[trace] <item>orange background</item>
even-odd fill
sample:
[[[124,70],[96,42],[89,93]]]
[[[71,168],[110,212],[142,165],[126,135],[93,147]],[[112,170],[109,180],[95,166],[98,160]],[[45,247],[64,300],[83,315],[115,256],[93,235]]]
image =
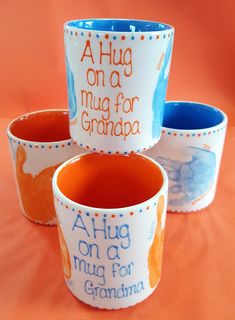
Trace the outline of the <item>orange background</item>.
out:
[[[124,0],[114,1],[102,0],[96,1],[66,0],[6,0],[1,0],[0,8],[0,127],[3,138],[1,142],[0,163],[1,168],[0,177],[1,210],[0,229],[0,319],[65,319],[94,320],[161,319],[200,320],[235,319],[235,203],[234,199],[235,187],[235,178],[233,152],[235,141],[235,92],[234,88],[235,66],[234,62],[235,52],[235,5],[233,0],[216,1],[208,0],[191,1],[187,0],[155,0],[132,1]],[[167,220],[163,270],[162,279],[158,288],[152,296],[144,302],[127,310],[105,311],[94,309],[79,302],[69,293],[64,284],[56,228],[38,226],[23,218],[19,209],[5,131],[8,122],[14,117],[31,110],[54,107],[63,107],[67,104],[63,42],[63,23],[67,20],[87,17],[112,17],[150,19],[172,24],[176,28],[173,56],[167,99],[195,100],[217,105],[229,115],[229,126],[216,199],[210,207],[197,214],[183,215],[168,215]]]

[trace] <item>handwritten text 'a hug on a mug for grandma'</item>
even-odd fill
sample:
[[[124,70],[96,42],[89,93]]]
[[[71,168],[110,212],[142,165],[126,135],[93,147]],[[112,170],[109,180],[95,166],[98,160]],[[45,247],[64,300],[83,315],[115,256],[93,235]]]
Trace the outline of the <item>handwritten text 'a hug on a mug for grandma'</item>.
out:
[[[99,42],[99,51],[92,49],[90,40],[87,40],[84,46],[80,60],[81,63],[89,63],[90,67],[85,70],[85,74],[81,75],[86,80],[89,90],[82,88],[80,92],[81,106],[84,108],[81,114],[81,128],[90,134],[114,136],[122,136],[125,142],[128,136],[140,134],[140,125],[138,120],[134,119],[128,120],[123,118],[124,115],[133,114],[139,104],[139,96],[135,96],[129,97],[125,96],[122,90],[122,83],[128,78],[132,77],[133,73],[132,54],[132,49],[128,47],[124,49],[115,49],[112,42],[109,42],[108,48],[104,49],[103,42]],[[117,93],[110,96],[97,96],[94,92],[96,88],[109,88],[117,89]],[[104,69],[104,64],[115,67],[112,69]],[[118,114],[118,117],[112,117],[111,114]],[[117,65],[119,69],[114,69]],[[92,113],[88,112],[93,109]]]
[[[97,298],[108,299],[120,299],[137,294],[142,291],[145,290],[144,281],[140,279],[136,282],[131,282],[132,275],[135,274],[135,265],[134,261],[127,261],[128,259],[123,264],[123,258],[128,257],[129,249],[133,250],[130,232],[130,228],[129,224],[124,223],[113,225],[109,224],[105,218],[98,222],[98,220],[94,218],[90,219],[83,219],[81,215],[77,215],[72,226],[72,232],[79,236],[76,245],[76,251],[73,255],[73,264],[74,270],[82,274],[86,277],[82,286],[86,294],[92,297],[93,301]],[[120,284],[116,287],[107,287],[108,278],[110,282],[110,278],[117,280],[116,282]],[[99,243],[96,241],[99,239]]]

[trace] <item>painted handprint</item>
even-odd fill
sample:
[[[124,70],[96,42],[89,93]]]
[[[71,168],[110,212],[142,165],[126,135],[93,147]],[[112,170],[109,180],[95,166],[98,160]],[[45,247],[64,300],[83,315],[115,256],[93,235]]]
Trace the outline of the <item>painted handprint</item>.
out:
[[[77,103],[75,90],[74,83],[74,76],[69,64],[67,57],[66,58],[66,74],[67,78],[68,94],[69,113],[70,120],[71,118],[72,120],[75,116],[77,112]]]
[[[70,279],[71,275],[71,264],[70,257],[67,245],[60,226],[58,223],[58,230],[60,246],[61,250],[62,260],[62,264],[64,272],[64,274],[65,278]]]
[[[17,147],[16,156],[16,176],[20,193],[23,208],[26,215],[29,219],[42,223],[50,223],[56,217],[53,200],[52,183],[51,184],[52,177],[59,164],[45,168],[34,176],[30,173],[26,173],[24,170],[24,166],[27,160],[27,153],[25,149],[21,145]]]
[[[161,129],[163,117],[165,100],[166,90],[167,85],[170,66],[171,58],[173,43],[173,34],[172,34],[168,44],[161,69],[159,75],[154,93],[153,97],[152,106],[153,113],[152,134],[153,138],[159,137]]]
[[[155,232],[154,238],[148,254],[148,258],[149,280],[149,284],[151,288],[153,288],[157,285],[159,281],[161,276],[162,264],[163,251],[164,231],[164,227],[163,229],[161,228],[162,222],[163,212],[164,214],[165,199],[163,195],[161,195],[158,202],[157,209],[157,226]]]
[[[212,151],[194,147],[188,147],[189,155],[193,158],[189,161],[183,162],[175,160],[168,159],[164,157],[157,157],[156,160],[164,167],[167,172],[169,180],[173,183],[169,188],[169,205],[178,206],[189,203],[195,203],[197,199],[201,199],[210,189],[213,184],[214,180],[216,163],[216,159],[215,155]],[[171,195],[178,196],[178,198],[172,199]]]

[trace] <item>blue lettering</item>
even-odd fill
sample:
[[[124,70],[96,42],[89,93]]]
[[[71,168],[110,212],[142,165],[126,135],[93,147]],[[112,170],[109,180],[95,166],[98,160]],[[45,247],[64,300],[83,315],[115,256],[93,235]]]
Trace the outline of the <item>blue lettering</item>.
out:
[[[132,262],[127,265],[122,265],[119,263],[113,263],[112,266],[112,275],[115,279],[116,274],[121,277],[125,277],[126,276],[131,275],[132,272],[134,267],[134,263]]]
[[[120,299],[125,298],[132,295],[137,294],[143,290],[144,290],[144,286],[143,281],[139,281],[138,283],[133,284],[126,287],[125,286],[124,284],[121,284],[121,286],[117,288],[106,288],[97,286],[95,287],[92,281],[88,280],[86,280],[84,284],[85,292],[92,297],[94,301],[96,298],[107,299],[111,299],[115,298]]]
[[[84,223],[82,217],[78,214],[77,213],[76,219],[72,228],[72,230],[73,232],[75,228],[79,228],[85,231],[89,238],[90,236]],[[81,225],[77,223],[79,223],[80,221]]]
[[[96,222],[99,220],[92,218],[93,231],[93,235],[96,240],[96,233],[99,232],[103,233],[104,239],[107,239],[106,230],[106,219],[101,220],[103,221],[103,228],[98,228],[95,226],[95,222]]]
[[[125,224],[123,224],[122,226],[121,224],[119,231],[119,235],[121,239],[127,239],[127,242],[124,246],[124,242],[125,241],[121,242],[121,246],[123,249],[127,249],[129,248],[131,244],[129,230],[129,225]]]
[[[100,260],[99,249],[98,245],[94,243],[90,244],[83,240],[79,240],[78,245],[78,249],[80,253],[84,256],[88,256],[93,257],[95,256],[98,260],[99,258]]]
[[[83,259],[79,258],[78,256],[74,256],[74,262],[75,270],[79,270],[79,272],[82,272],[91,276],[94,276],[98,278],[99,280],[98,284],[101,285],[105,285],[106,281],[105,276],[105,266],[101,265],[91,264]]]
[[[119,259],[120,259],[119,253],[119,249],[118,246],[114,245],[112,245],[108,247],[107,250],[107,255],[108,259],[112,260]]]
[[[95,297],[93,285],[92,281],[88,280],[86,280],[84,285],[85,289],[85,291],[87,294],[92,296],[93,300],[95,300]]]

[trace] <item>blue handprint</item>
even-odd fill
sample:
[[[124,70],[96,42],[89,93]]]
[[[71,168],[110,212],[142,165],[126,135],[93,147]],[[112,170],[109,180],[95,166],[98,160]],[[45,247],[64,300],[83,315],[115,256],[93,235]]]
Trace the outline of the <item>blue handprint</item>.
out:
[[[152,137],[155,138],[160,136],[161,128],[163,119],[164,107],[165,103],[166,89],[168,81],[168,77],[170,64],[170,60],[172,51],[173,43],[173,34],[172,34],[167,47],[166,52],[159,76],[157,82],[153,97],[152,106],[153,114],[152,133]]]
[[[77,106],[76,95],[74,85],[74,76],[69,64],[67,57],[66,58],[66,74],[67,78],[68,94],[68,95],[69,115],[70,119],[74,118],[77,112]]]
[[[192,160],[187,162],[181,162],[176,160],[172,160],[162,157],[157,157],[156,160],[164,167],[167,172],[169,180],[175,183],[169,187],[169,194],[172,195],[182,194],[181,198],[173,199],[169,199],[169,205],[176,206],[182,205],[191,202],[204,195],[210,188],[213,183],[214,177],[215,176],[216,158],[215,153],[208,150],[203,149],[194,147],[188,147]]]

